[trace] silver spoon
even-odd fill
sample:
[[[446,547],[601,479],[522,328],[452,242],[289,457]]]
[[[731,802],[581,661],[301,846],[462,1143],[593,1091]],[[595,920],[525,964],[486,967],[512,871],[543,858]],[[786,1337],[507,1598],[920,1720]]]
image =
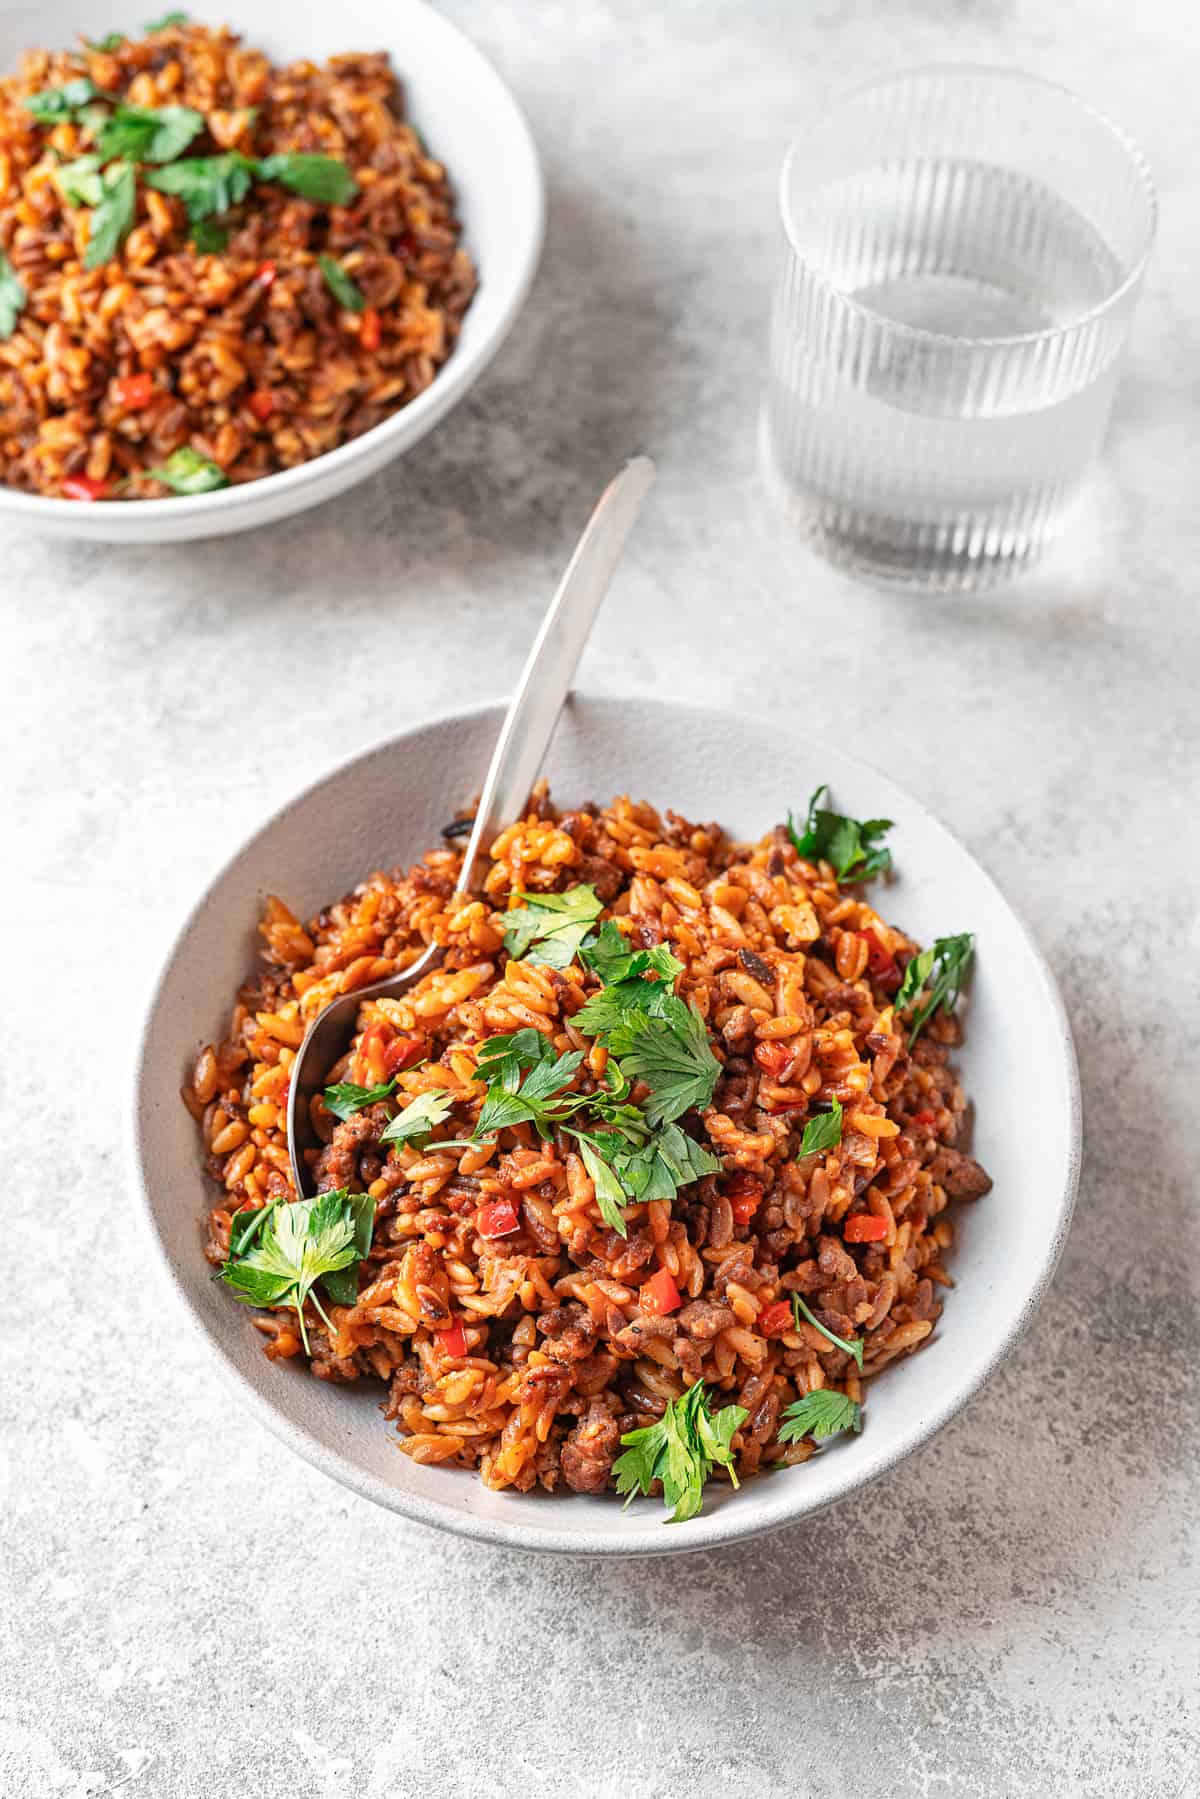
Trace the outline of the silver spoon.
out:
[[[490,844],[502,827],[519,817],[542,764],[595,617],[655,473],[655,464],[645,455],[630,458],[602,494],[585,529],[540,628],[499,734],[465,852],[456,891],[466,891],[482,884]],[[311,1099],[326,1086],[328,1074],[350,1044],[359,1009],[365,1000],[404,993],[442,961],[442,946],[432,945],[405,971],[332,1000],[314,1019],[292,1064],[287,1119],[288,1142],[296,1194],[311,1195],[315,1184],[303,1151],[320,1145],[311,1122]]]

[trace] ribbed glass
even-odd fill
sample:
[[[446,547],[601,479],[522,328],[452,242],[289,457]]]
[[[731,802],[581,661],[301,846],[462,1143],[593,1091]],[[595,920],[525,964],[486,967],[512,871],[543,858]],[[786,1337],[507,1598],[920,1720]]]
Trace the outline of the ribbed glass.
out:
[[[879,581],[945,589],[971,588],[1030,562],[1054,532],[1102,444],[1119,367],[1154,230],[1156,202],[1141,155],[1107,120],[1063,89],[1016,72],[944,66],[897,75],[853,92],[795,141],[784,166],[780,198],[787,244],[771,321],[768,386],[761,420],[761,449],[767,476],[813,545],[829,559]]]

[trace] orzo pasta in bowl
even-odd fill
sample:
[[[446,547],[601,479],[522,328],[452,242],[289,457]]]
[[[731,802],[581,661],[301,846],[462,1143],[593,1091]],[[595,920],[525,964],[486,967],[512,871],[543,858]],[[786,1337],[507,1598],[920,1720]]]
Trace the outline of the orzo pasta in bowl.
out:
[[[75,12],[6,13],[0,23],[0,415],[0,508],[79,535],[134,541],[219,533],[281,516],[340,490],[417,441],[478,375],[515,316],[535,267],[543,227],[540,177],[526,126],[500,81],[458,33],[414,0],[392,8],[356,1],[312,18],[247,4],[231,26],[175,12],[126,28],[106,10],[103,31]]]
[[[788,744],[773,725],[662,704],[574,700],[560,725],[537,809],[499,836],[484,890],[452,899],[459,811],[496,727],[491,710],[426,726],[353,762],[284,809],[228,866],[185,927],[151,1004],[138,1082],[137,1142],[149,1214],[174,1278],[215,1351],[272,1428],[331,1475],[408,1516],[491,1540],[537,1548],[635,1553],[703,1547],[780,1525],[859,1487],[929,1436],[984,1381],[1030,1314],[1052,1270],[1069,1218],[1078,1152],[1078,1104],[1070,1037],[1049,972],[991,881],[947,832],[898,788],[829,745]],[[446,947],[442,967],[399,1000],[364,1000],[355,1044],[318,1102],[317,1200],[294,1199],[281,1127],[289,1063],[307,1018],[334,992],[369,983],[431,940]]]

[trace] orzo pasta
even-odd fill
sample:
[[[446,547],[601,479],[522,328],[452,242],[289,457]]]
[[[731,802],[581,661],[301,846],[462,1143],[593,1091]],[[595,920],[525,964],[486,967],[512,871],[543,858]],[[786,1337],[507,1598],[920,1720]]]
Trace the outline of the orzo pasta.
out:
[[[754,845],[628,799],[559,814],[542,794],[527,818],[498,836],[483,891],[455,894],[460,855],[451,838],[408,871],[380,872],[306,923],[273,898],[262,921],[266,966],[240,991],[227,1040],[201,1053],[184,1097],[203,1128],[208,1171],[222,1190],[208,1220],[207,1250],[242,1294],[269,1304],[254,1315],[272,1358],[309,1357],[312,1374],[329,1381],[379,1380],[408,1456],[476,1468],[490,1487],[649,1490],[663,1432],[699,1430],[699,1472],[742,1477],[807,1459],[824,1436],[858,1427],[866,1382],[928,1339],[939,1317],[953,1230],[947,1206],[988,1190],[988,1176],[960,1147],[966,1100],[947,1055],[959,1028],[933,959],[878,914],[855,879],[886,864],[868,828],[813,810],[862,836],[817,839],[782,826]],[[444,947],[443,964],[402,997],[364,1000],[353,1047],[314,1106],[316,1184],[344,1214],[341,1269],[309,1293],[261,1288],[274,1264],[248,1247],[295,1211],[284,1128],[290,1067],[308,1022],[330,998],[404,968],[431,942]]]

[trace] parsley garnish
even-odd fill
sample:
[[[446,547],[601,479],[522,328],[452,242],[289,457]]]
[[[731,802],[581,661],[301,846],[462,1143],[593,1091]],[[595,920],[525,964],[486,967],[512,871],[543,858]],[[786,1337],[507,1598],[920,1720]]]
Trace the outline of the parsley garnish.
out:
[[[266,1307],[290,1305],[295,1308],[306,1353],[310,1353],[303,1308],[310,1299],[326,1323],[330,1324],[314,1289],[318,1280],[334,1303],[353,1306],[357,1297],[357,1267],[370,1249],[375,1207],[369,1196],[342,1190],[322,1194],[314,1199],[275,1204],[262,1209],[235,1243],[231,1235],[230,1253],[219,1275],[245,1303]]]
[[[110,117],[100,127],[97,143],[102,158],[121,157],[137,162],[161,164],[172,163],[204,127],[205,122],[202,114],[187,106],[171,105],[160,108],[143,108],[119,103]]]
[[[26,302],[26,291],[4,253],[0,250],[0,339],[7,339],[15,330],[17,319]]]
[[[582,944],[604,907],[592,886],[579,885],[562,894],[519,893],[517,897],[526,900],[527,904],[504,915],[504,945],[511,958],[563,970],[577,959]]]
[[[691,1109],[703,1110],[710,1102],[722,1067],[710,1047],[707,1028],[696,1007],[669,993],[656,1000],[654,1013],[631,1007],[605,1032],[608,1049],[617,1058],[622,1076],[629,1082],[640,1081],[652,1089],[645,1105],[646,1120],[653,1126],[670,1122]]]
[[[602,1104],[602,1112],[612,1127],[593,1132],[572,1124],[566,1127],[579,1143],[581,1153],[595,1188],[598,1205],[607,1224],[624,1238],[627,1234],[621,1205],[673,1199],[677,1191],[708,1174],[720,1172],[720,1160],[685,1134],[677,1124],[669,1123],[652,1132],[639,1109],[627,1106],[607,1107]]]
[[[396,1086],[395,1078],[370,1088],[348,1082],[339,1083],[326,1088],[323,1095],[325,1107],[343,1122],[355,1113],[388,1097]]]
[[[939,1007],[948,1015],[955,1009],[973,953],[973,933],[964,933],[952,937],[935,939],[934,945],[911,959],[907,966],[895,1002],[896,1010],[913,1010],[909,1043],[911,1049],[922,1027]],[[928,993],[922,1004],[915,1003],[928,985]]]
[[[380,1142],[389,1144],[410,1141],[417,1147],[423,1147],[434,1127],[444,1122],[450,1113],[453,1103],[444,1089],[432,1089],[414,1097],[388,1125],[381,1136]]]
[[[604,984],[600,992],[591,996],[573,1020],[578,1028],[596,1037],[612,1030],[629,1010],[659,1011],[663,998],[674,993],[674,982],[684,966],[664,944],[648,950],[631,951],[615,923],[606,919],[594,943],[581,945],[580,959],[599,976]]]
[[[147,35],[153,34],[173,26],[180,26],[186,24],[189,16],[184,11],[171,11],[156,20],[145,24],[142,28]]]
[[[836,1147],[841,1142],[843,1114],[842,1106],[835,1096],[831,1101],[831,1111],[808,1118],[805,1124],[797,1159]]]
[[[802,1316],[830,1342],[852,1356],[861,1373],[863,1367],[864,1347],[862,1338],[842,1339],[832,1332],[817,1319],[804,1300],[798,1293],[792,1293],[793,1317],[798,1328]]]
[[[519,1123],[532,1123],[544,1140],[552,1139],[556,1125],[588,1102],[591,1096],[576,1093],[558,1099],[573,1078],[583,1058],[583,1051],[570,1051],[558,1057],[542,1034],[530,1030],[527,1036],[537,1038],[539,1047],[535,1053],[529,1044],[517,1048],[510,1039],[492,1039],[487,1047],[508,1044],[506,1052],[483,1062],[479,1077],[488,1080],[490,1087],[473,1134],[477,1140]],[[528,1070],[523,1086],[519,1084],[522,1070]],[[516,1038],[525,1038],[526,1032],[518,1032]]]
[[[275,154],[259,160],[256,171],[258,179],[265,182],[275,182],[314,202],[330,205],[347,205],[358,193],[358,185],[348,166],[342,160],[318,154],[288,152]],[[322,267],[327,259],[321,257]]]
[[[354,282],[335,259],[322,253],[317,259],[327,286],[340,306],[356,313],[362,312],[366,305],[365,298]]]
[[[199,220],[192,226],[191,239],[194,249],[201,254],[217,254],[226,247],[229,237],[229,230],[210,218]]]
[[[227,485],[227,478],[217,464],[187,444],[172,453],[161,467],[150,468],[145,471],[147,476],[163,482],[179,495],[193,495],[205,493]]]
[[[877,843],[892,827],[892,820],[876,819],[861,822],[820,807],[821,796],[829,793],[824,783],[810,797],[803,833],[798,830],[792,815],[788,815],[788,832],[799,856],[810,862],[826,861],[832,866],[839,881],[848,884],[864,881],[888,870],[892,864],[891,852]]]
[[[862,1427],[862,1406],[837,1389],[817,1389],[794,1402],[782,1413],[783,1423],[778,1432],[778,1442],[786,1444],[811,1436],[817,1443],[844,1431],[860,1432]]]
[[[252,161],[236,151],[215,156],[185,159],[144,175],[147,185],[183,199],[189,221],[194,224],[226,211],[244,199],[250,188],[255,167]]]
[[[627,1450],[612,1464],[618,1492],[627,1496],[627,1504],[636,1493],[648,1494],[655,1480],[662,1481],[664,1503],[674,1508],[670,1522],[680,1522],[695,1516],[701,1510],[703,1486],[715,1464],[728,1468],[734,1487],[738,1485],[731,1448],[732,1438],[749,1414],[742,1406],[729,1405],[713,1416],[709,1409],[703,1381],[698,1381],[679,1398],[669,1403],[660,1421],[624,1434],[620,1440]]]
[[[89,77],[83,76],[62,85],[39,91],[22,99],[22,104],[41,124],[56,124],[69,118],[71,114],[97,96],[99,91]]]
[[[108,33],[102,38],[98,40],[83,40],[87,48],[95,52],[110,53],[118,49],[125,40],[124,34],[115,30]]]
[[[54,172],[53,179],[63,199],[68,205],[96,207],[102,203],[104,195],[104,184],[100,169],[100,156],[88,153],[61,165]]]
[[[115,162],[103,171],[101,178],[101,197],[91,213],[88,243],[83,260],[85,268],[91,269],[102,266],[114,258],[133,225],[136,212],[136,183],[133,167],[123,162]]]

